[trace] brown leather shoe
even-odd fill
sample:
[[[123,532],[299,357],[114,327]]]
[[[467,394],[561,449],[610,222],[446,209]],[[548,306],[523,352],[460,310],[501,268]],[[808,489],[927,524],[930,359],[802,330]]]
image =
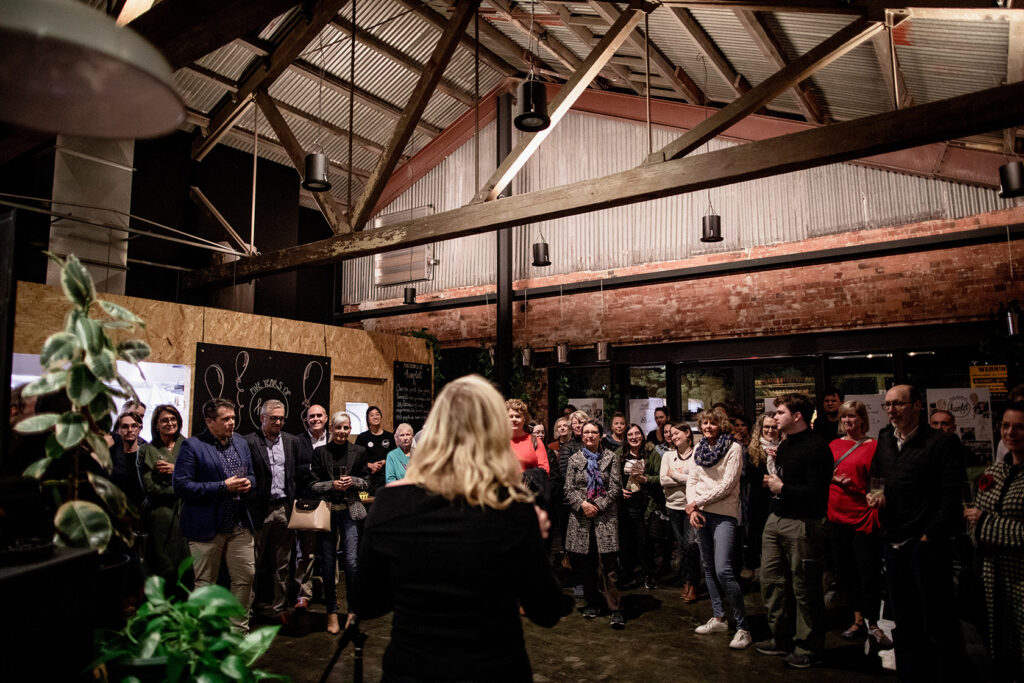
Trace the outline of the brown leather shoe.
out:
[[[692,603],[697,601],[698,599],[696,588],[692,583],[685,583],[682,592],[680,596],[685,603]]]
[[[326,631],[333,635],[340,633],[339,619],[337,614],[328,614],[327,617],[327,627]]]
[[[306,610],[309,605],[309,600],[304,597],[299,597],[294,607],[297,610]]]

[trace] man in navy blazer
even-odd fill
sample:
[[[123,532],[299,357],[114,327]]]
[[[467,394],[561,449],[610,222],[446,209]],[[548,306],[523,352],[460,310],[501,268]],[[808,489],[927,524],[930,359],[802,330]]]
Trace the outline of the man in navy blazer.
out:
[[[299,438],[282,431],[285,419],[285,404],[278,400],[272,399],[264,402],[260,407],[261,426],[259,430],[244,437],[253,459],[253,465],[256,476],[256,491],[251,508],[253,519],[257,529],[257,542],[259,562],[264,566],[269,562],[274,585],[273,611],[275,618],[287,626],[289,621],[286,604],[291,555],[295,544],[295,533],[287,527],[295,497],[301,497],[309,482],[309,466],[302,467]]]
[[[194,564],[196,588],[216,583],[222,558],[226,564],[230,578],[230,590],[248,611],[251,605],[255,570],[253,525],[247,502],[256,485],[249,448],[242,437],[234,433],[236,408],[230,400],[215,398],[202,405],[207,430],[186,440],[176,461],[173,476],[173,490],[182,501],[180,517],[180,532],[187,539]],[[249,619],[248,612],[244,618],[233,619],[234,626],[248,632]]]

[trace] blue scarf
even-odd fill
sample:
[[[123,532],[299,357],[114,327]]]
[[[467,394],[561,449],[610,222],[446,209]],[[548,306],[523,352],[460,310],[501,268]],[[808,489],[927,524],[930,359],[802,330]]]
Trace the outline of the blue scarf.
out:
[[[587,461],[586,467],[587,485],[587,500],[593,500],[607,494],[604,484],[602,474],[599,468],[599,461],[602,454],[589,451],[586,447],[582,447],[582,453]]]
[[[716,465],[725,455],[733,442],[732,436],[726,433],[721,433],[714,446],[710,446],[706,438],[701,440],[695,450],[694,459],[697,464],[706,468]]]

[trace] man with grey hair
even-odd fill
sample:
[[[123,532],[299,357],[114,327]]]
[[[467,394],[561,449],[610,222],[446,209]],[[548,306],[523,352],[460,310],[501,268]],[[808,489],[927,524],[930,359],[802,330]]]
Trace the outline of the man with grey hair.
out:
[[[275,618],[285,626],[290,622],[286,609],[287,587],[292,549],[295,543],[294,533],[288,529],[289,516],[297,494],[301,495],[308,485],[308,473],[304,475],[299,465],[299,439],[282,431],[285,419],[285,406],[281,401],[272,399],[263,403],[260,408],[261,429],[244,437],[251,451],[256,481],[256,490],[252,503],[253,519],[257,532],[257,562],[262,565],[269,564],[274,590],[272,608]]]
[[[295,607],[296,611],[308,609],[313,593],[313,574],[317,543],[317,531],[299,530],[296,534],[295,582],[299,586]],[[296,435],[300,443],[299,469],[304,475],[312,478],[310,470],[313,453],[316,448],[326,445],[330,438],[327,427],[328,413],[322,405],[314,404],[308,407],[304,418],[305,428],[302,432]]]

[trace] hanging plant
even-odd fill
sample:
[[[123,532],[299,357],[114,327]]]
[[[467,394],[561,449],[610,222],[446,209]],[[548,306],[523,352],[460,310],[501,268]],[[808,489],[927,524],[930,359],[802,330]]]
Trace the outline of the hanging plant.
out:
[[[45,453],[24,471],[24,475],[39,480],[43,486],[52,488],[60,503],[54,519],[56,544],[77,547],[91,547],[103,552],[115,535],[129,547],[134,543],[129,530],[138,513],[122,491],[103,475],[90,471],[84,473],[82,458],[92,458],[106,474],[112,471],[112,463],[106,438],[113,426],[114,397],[139,399],[128,380],[117,371],[117,359],[136,365],[150,355],[150,346],[140,339],[128,339],[118,342],[110,335],[113,330],[133,331],[145,327],[143,320],[122,306],[97,298],[93,279],[76,256],[71,254],[65,260],[47,251],[47,256],[61,268],[61,288],[71,307],[64,319],[64,329],[48,336],[40,352],[40,362],[46,373],[24,388],[24,396],[39,396],[63,390],[72,406],[65,413],[45,412],[20,421],[14,429],[23,434],[51,432],[45,441]],[[58,479],[47,479],[52,472]]]

